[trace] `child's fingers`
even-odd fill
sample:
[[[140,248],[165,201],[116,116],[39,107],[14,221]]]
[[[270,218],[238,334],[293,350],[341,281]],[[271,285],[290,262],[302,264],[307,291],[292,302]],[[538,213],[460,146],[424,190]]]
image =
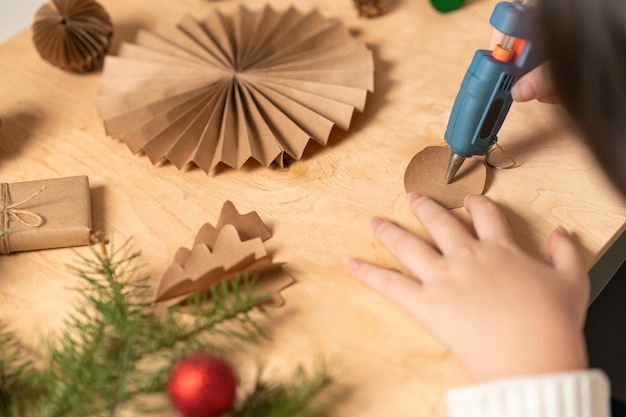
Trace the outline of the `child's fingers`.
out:
[[[468,195],[465,199],[465,208],[471,215],[474,228],[479,239],[482,240],[506,241],[513,242],[514,240],[509,224],[501,209],[489,198],[482,195]]]
[[[433,267],[439,264],[441,257],[438,251],[425,241],[391,222],[380,218],[375,218],[372,222],[372,226],[376,237],[383,246],[397,259],[405,266],[416,275],[421,276],[428,276]]]
[[[420,221],[439,249],[445,255],[452,255],[460,249],[475,242],[474,238],[466,227],[446,209],[428,197],[416,194],[410,195],[410,209]]]
[[[415,315],[418,308],[419,298],[422,289],[422,285],[418,280],[406,276],[397,271],[384,268],[374,265],[360,259],[350,258],[347,262],[349,270],[354,277],[374,290],[392,300]]]

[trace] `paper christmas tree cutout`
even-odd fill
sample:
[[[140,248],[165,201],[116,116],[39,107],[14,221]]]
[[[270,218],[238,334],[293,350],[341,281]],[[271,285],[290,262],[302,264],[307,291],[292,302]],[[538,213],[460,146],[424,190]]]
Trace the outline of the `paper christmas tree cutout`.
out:
[[[43,59],[62,69],[81,73],[89,71],[101,65],[108,49],[113,32],[113,26],[109,16],[102,6],[93,0],[51,0],[51,2],[40,7],[37,12],[32,27],[34,44]]]
[[[175,255],[173,262],[164,275],[157,292],[156,301],[172,304],[184,301],[194,294],[207,293],[212,286],[225,280],[229,281],[242,276],[257,277],[256,291],[264,294],[269,293],[275,294],[272,301],[280,306],[283,302],[279,292],[296,281],[282,269],[282,263],[275,263],[265,249],[263,242],[271,237],[271,234],[255,211],[241,216],[231,202],[227,201],[223,206],[217,225],[214,227],[208,223],[202,226],[197,235],[192,249],[180,248]]]
[[[200,22],[188,16],[175,26],[162,25],[153,32],[140,31],[133,44],[123,43],[117,56],[107,56],[99,87],[98,108],[108,134],[125,142],[133,153],[143,152],[153,164],[166,159],[180,169],[192,163],[209,173],[220,163],[237,169],[252,158],[267,167],[274,162],[282,166],[285,154],[299,160],[311,138],[324,146],[334,125],[348,130],[355,109],[363,111],[368,91],[373,91],[373,60],[371,52],[338,21],[325,19],[315,10],[303,14],[292,7],[280,13],[267,6],[255,12],[240,6],[231,16],[215,10]]]

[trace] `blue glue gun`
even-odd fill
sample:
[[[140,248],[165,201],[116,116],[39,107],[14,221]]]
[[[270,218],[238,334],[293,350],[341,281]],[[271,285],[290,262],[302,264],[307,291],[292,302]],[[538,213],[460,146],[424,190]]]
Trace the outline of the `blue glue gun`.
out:
[[[523,75],[538,65],[542,60],[533,39],[537,11],[528,4],[531,0],[516,0],[512,2],[501,2],[497,4],[490,19],[490,24],[505,35],[503,41],[492,50],[477,50],[465,75],[451,112],[444,138],[451,150],[451,155],[446,174],[445,183],[450,184],[465,159],[475,155],[485,155],[497,140],[497,135],[512,104],[511,89],[514,83]]]

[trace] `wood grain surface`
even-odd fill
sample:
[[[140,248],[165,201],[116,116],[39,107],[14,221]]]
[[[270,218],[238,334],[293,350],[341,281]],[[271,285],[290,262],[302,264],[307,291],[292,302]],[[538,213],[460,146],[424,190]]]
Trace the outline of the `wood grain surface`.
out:
[[[351,392],[332,415],[368,417],[379,416],[407,417],[444,415],[443,395],[448,388],[467,382],[464,370],[421,324],[399,308],[351,279],[342,259],[351,254],[388,266],[398,266],[373,238],[369,225],[372,216],[383,215],[421,235],[423,231],[409,212],[403,182],[404,170],[412,157],[426,146],[442,145],[447,119],[461,80],[476,49],[487,47],[490,31],[488,20],[496,0],[468,0],[462,9],[446,15],[437,13],[427,1],[388,0],[386,14],[371,20],[359,18],[350,0],[271,0],[278,10],[294,5],[303,11],[317,7],[324,16],[340,19],[373,50],[375,62],[375,92],[369,95],[364,112],[355,114],[349,131],[333,130],[328,146],[309,144],[303,159],[283,169],[267,169],[250,163],[241,170],[222,169],[213,177],[194,167],[180,171],[170,164],[152,165],[145,156],[131,154],[126,145],[106,135],[95,105],[100,71],[79,76],[53,67],[38,56],[28,29],[0,46],[0,115],[4,139],[0,151],[0,179],[9,182],[87,174],[90,178],[93,226],[120,244],[130,236],[156,286],[180,245],[189,247],[202,223],[216,223],[224,201],[232,200],[241,212],[257,211],[274,233],[268,244],[277,261],[285,262],[298,283],[285,291],[286,305],[273,313],[272,340],[244,354],[237,366],[243,373],[260,360],[278,377],[292,371],[298,363],[310,364],[320,358],[327,359],[337,380]],[[586,261],[591,267],[626,222],[626,206],[582,143],[559,122],[558,107],[538,103],[514,104],[500,134],[500,143],[522,166],[508,171],[488,171],[486,195],[502,204],[521,243],[532,253],[544,258],[548,234],[560,224],[577,235]],[[69,248],[14,254],[0,258],[0,317],[34,348],[48,332],[58,329],[76,299],[71,287],[78,282],[65,267],[77,257]],[[174,23],[188,13],[199,18],[213,6],[229,11],[240,4],[235,1],[184,0],[102,0],[115,25],[113,54],[121,41],[131,41],[139,28],[153,28],[161,21]],[[264,0],[245,0],[249,8],[263,7]],[[452,211],[467,221],[463,208]]]

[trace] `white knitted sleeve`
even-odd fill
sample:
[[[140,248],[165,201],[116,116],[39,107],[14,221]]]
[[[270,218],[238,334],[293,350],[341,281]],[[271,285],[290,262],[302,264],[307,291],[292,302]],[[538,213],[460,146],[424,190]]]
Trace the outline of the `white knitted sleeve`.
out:
[[[608,378],[603,371],[597,369],[587,370],[527,376],[496,380],[450,390],[446,396],[446,404],[450,417],[610,417],[610,386]]]

